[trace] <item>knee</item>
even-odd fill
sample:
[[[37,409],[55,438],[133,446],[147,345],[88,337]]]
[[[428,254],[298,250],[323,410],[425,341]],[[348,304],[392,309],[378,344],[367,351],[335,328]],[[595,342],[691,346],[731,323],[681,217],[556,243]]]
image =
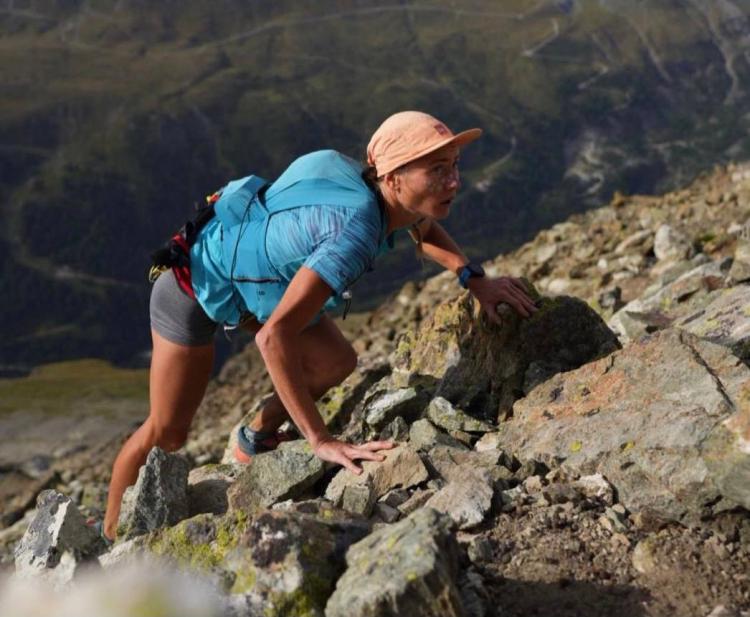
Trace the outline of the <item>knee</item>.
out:
[[[343,349],[331,367],[331,372],[330,376],[332,381],[331,385],[337,385],[343,381],[356,369],[358,357],[352,346],[348,346],[347,348]]]
[[[346,347],[341,347],[327,357],[318,357],[315,361],[311,360],[305,367],[310,383],[314,389],[323,392],[330,388],[338,385],[346,379],[354,370],[357,364],[357,354],[351,346]]]
[[[167,452],[172,452],[179,449],[186,443],[188,435],[188,428],[179,426],[162,425],[152,424],[148,433],[148,437],[146,446],[149,451],[152,447],[157,446]]]

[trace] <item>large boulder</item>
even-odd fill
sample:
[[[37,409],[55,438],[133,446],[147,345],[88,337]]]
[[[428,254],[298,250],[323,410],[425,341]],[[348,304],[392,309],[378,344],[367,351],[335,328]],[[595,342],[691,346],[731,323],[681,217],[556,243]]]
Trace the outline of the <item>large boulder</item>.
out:
[[[69,497],[52,490],[46,490],[38,496],[36,514],[15,550],[15,562],[16,576],[21,579],[43,579],[57,586],[62,586],[72,581],[80,567],[87,563],[94,563],[95,557],[107,548],[95,528],[87,525],[82,515]]]
[[[580,475],[602,473],[616,489],[620,500],[630,511],[648,511],[663,518],[681,521],[700,518],[709,507],[750,506],[750,370],[725,348],[677,330],[665,330],[646,337],[605,359],[598,360],[572,372],[555,376],[514,406],[514,417],[501,429],[499,446],[513,451],[521,460],[534,459],[562,465]]]
[[[538,299],[539,310],[530,318],[524,320],[506,306],[501,327],[491,324],[480,313],[479,306],[470,294],[464,294],[440,304],[417,331],[409,331],[400,339],[392,360],[394,371],[391,379],[394,384],[403,386],[420,384],[430,390],[434,396],[441,396],[474,417],[493,421],[507,416],[516,400],[537,385],[557,373],[571,370],[620,348],[617,339],[599,316],[583,301],[570,297]]]
[[[323,476],[325,468],[324,462],[315,455],[305,439],[282,443],[276,450],[260,454],[254,457],[252,463],[246,466],[229,489],[227,493],[229,509],[243,511],[249,514],[253,514],[278,502],[299,497],[309,489]]]
[[[457,617],[465,615],[456,582],[458,577],[458,546],[452,531],[451,519],[427,507],[417,511],[404,520],[376,531],[350,548],[346,555],[347,570],[339,579],[326,607],[325,617],[394,617],[404,615],[412,617]]]
[[[118,539],[129,539],[149,532],[164,526],[172,526],[189,516],[187,490],[189,462],[181,455],[168,453],[155,446],[150,452],[145,463],[140,469],[136,484],[127,489],[123,497],[118,526]]]

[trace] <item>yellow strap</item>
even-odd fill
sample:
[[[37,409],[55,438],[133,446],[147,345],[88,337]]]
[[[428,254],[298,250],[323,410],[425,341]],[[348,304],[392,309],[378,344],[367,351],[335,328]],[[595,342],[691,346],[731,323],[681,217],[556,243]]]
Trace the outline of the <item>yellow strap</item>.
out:
[[[161,274],[169,269],[168,267],[164,266],[155,266],[155,265],[150,268],[148,275],[148,279],[150,283],[154,283],[158,279]]]

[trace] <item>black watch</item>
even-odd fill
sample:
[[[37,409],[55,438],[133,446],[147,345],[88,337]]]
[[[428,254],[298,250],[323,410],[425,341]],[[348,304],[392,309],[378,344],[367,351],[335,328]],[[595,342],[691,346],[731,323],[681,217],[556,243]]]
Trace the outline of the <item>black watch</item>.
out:
[[[481,265],[469,261],[459,272],[458,276],[460,285],[464,288],[468,288],[468,282],[470,278],[479,277],[485,277],[485,272]]]

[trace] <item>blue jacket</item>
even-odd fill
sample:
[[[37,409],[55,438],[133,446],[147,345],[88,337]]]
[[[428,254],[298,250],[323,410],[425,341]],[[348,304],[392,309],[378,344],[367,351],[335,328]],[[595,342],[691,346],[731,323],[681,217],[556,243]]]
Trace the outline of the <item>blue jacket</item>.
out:
[[[332,150],[323,150],[300,157],[259,197],[256,192],[265,182],[253,176],[229,183],[215,206],[217,215],[201,232],[191,250],[191,268],[193,287],[200,304],[213,321],[236,324],[243,312],[250,312],[262,323],[270,317],[297,270],[303,265],[315,271],[334,291],[324,308],[333,308],[341,302],[341,294],[372,266],[376,256],[392,246],[392,237],[386,237],[387,215],[380,208],[375,195],[361,178],[362,167],[352,159]]]

